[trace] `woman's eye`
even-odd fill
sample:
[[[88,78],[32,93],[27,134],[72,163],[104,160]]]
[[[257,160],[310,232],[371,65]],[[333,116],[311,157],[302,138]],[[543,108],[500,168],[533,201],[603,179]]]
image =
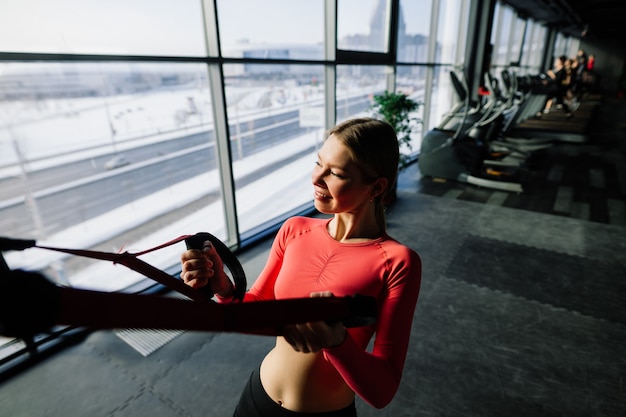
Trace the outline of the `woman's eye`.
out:
[[[330,170],[327,172],[331,175],[341,179],[345,179],[346,177],[343,175],[331,170]],[[322,164],[318,161],[316,161],[315,164],[315,166],[319,168],[323,168]]]

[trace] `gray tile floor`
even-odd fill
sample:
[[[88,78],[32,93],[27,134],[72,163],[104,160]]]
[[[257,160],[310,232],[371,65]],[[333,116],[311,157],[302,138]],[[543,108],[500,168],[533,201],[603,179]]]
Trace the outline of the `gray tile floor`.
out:
[[[421,178],[414,165],[403,173],[398,200],[389,212],[390,234],[420,252],[424,265],[422,290],[415,313],[411,342],[402,383],[393,403],[379,411],[357,401],[359,416],[620,416],[626,409],[626,315],[623,307],[626,303],[626,230],[623,226],[487,203],[420,193]],[[13,417],[62,416],[152,416],[230,416],[244,382],[273,343],[273,338],[226,333],[185,332],[145,358],[112,332],[99,331],[0,384],[0,415]],[[255,277],[264,263],[269,241],[240,256],[248,277]]]

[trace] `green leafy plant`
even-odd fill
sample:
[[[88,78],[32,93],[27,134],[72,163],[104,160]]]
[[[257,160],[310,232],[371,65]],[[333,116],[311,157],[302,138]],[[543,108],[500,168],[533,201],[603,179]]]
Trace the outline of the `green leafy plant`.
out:
[[[398,140],[400,148],[400,158],[399,169],[402,170],[408,165],[411,159],[410,154],[412,150],[411,141],[411,134],[417,125],[423,122],[422,120],[410,114],[418,110],[422,103],[410,98],[406,94],[387,91],[383,92],[385,93],[373,96],[374,102],[372,106],[373,117],[383,120],[390,124],[395,130]]]

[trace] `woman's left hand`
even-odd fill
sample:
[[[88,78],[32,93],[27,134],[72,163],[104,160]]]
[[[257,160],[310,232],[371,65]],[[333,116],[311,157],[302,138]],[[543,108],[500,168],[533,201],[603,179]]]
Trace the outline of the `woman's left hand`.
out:
[[[324,321],[316,321],[286,326],[283,330],[283,337],[296,351],[304,353],[312,353],[317,352],[325,348],[330,348],[339,346],[345,341],[347,330],[341,322],[332,323],[328,323]],[[333,292],[314,292],[309,295],[313,298],[318,297],[333,297]]]

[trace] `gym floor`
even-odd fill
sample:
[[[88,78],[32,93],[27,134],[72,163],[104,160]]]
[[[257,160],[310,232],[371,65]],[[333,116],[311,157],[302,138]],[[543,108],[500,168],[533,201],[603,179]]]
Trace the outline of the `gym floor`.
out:
[[[590,141],[583,144],[559,144],[540,155],[529,190],[517,196],[458,183],[421,177],[415,163],[402,173],[396,202],[389,208],[389,234],[421,253],[423,264],[422,287],[412,326],[412,334],[402,382],[394,401],[380,411],[357,399],[358,416],[612,416],[622,415],[626,407],[626,309],[626,230],[624,226],[625,134],[626,106],[620,102],[603,103],[589,126]],[[171,335],[156,332],[134,336],[136,340],[162,338],[156,349],[139,353],[120,332],[96,331],[0,383],[0,411],[6,416],[113,416],[230,416],[246,379],[273,344],[272,338],[228,333],[181,332]],[[251,282],[262,267],[270,244],[269,240],[239,256]]]

